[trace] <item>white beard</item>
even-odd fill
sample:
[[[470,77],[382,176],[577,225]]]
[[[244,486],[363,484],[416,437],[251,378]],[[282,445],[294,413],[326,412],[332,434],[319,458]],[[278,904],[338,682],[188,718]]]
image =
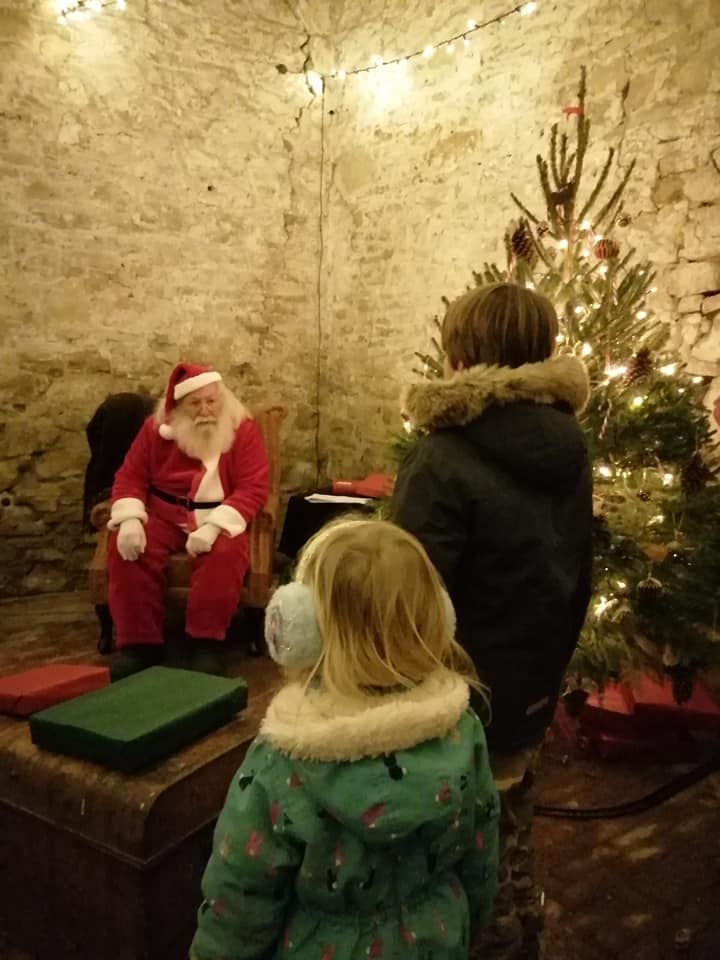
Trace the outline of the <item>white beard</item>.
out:
[[[171,414],[170,421],[175,441],[180,449],[190,457],[204,462],[215,458],[231,448],[234,438],[235,429],[232,416],[229,410],[225,407],[216,420],[208,421],[194,420],[185,413],[177,410]]]

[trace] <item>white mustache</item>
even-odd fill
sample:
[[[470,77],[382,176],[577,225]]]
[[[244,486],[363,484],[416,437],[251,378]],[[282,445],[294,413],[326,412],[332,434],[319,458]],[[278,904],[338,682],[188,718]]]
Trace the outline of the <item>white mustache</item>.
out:
[[[217,425],[217,418],[213,417],[205,417],[199,416],[194,419],[194,425]]]

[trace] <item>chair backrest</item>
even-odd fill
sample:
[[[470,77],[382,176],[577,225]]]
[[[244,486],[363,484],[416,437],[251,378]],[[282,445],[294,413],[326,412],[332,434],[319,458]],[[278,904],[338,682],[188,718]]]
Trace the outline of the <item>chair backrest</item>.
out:
[[[279,494],[280,486],[280,472],[281,468],[280,455],[280,431],[282,423],[287,414],[287,410],[279,405],[263,405],[251,409],[252,415],[261,433],[266,451],[269,466],[268,489],[270,496]]]

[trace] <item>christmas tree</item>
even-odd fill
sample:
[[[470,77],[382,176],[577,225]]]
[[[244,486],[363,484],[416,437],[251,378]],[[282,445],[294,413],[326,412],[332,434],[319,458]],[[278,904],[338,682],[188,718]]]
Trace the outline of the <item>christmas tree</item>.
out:
[[[520,216],[505,232],[506,268],[488,262],[473,276],[477,285],[511,280],[542,292],[555,304],[560,322],[557,350],[581,356],[589,368],[592,397],[582,419],[594,467],[595,545],[594,593],[581,639],[570,669],[571,682],[601,685],[640,669],[670,674],[677,700],[687,700],[695,673],[717,658],[720,648],[716,631],[720,582],[720,487],[715,483],[710,428],[702,401],[706,388],[702,378],[689,376],[673,353],[668,327],[652,314],[655,270],[622,241],[631,216],[624,209],[626,187],[634,170],[634,161],[618,172],[613,146],[589,185],[582,182],[591,131],[586,111],[586,73],[583,67],[576,104],[566,109],[567,133],[552,125],[546,157],[536,156],[543,209],[541,216],[515,194],[510,194]],[[438,335],[432,339],[433,353],[416,353],[423,366],[415,371],[425,377],[442,376],[442,350]],[[397,441],[398,455],[414,440],[411,434]]]

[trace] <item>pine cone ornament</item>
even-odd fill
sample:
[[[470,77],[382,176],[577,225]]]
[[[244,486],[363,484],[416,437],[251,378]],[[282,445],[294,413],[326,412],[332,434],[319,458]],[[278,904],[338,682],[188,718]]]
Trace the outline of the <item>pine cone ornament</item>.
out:
[[[537,254],[534,245],[531,231],[527,221],[521,220],[519,224],[511,235],[510,244],[512,251],[518,259],[523,260],[531,266],[534,266],[537,261]]]
[[[552,192],[550,196],[552,201],[555,206],[563,205],[567,203],[572,199],[573,193],[573,183],[566,183],[557,190]]]
[[[631,217],[625,212],[621,212],[616,216],[615,222],[618,227],[625,228],[630,225],[631,221]]]
[[[539,239],[543,238],[550,232],[550,228],[549,224],[545,221],[538,223],[536,228],[536,232]]]
[[[678,704],[683,704],[689,701],[692,695],[694,686],[695,672],[690,666],[679,663],[665,668],[665,672],[671,678],[673,697]]]
[[[570,691],[563,696],[563,702],[566,708],[567,714],[572,717],[578,717],[581,713],[589,696],[588,692],[579,687]]]
[[[663,590],[663,585],[657,578],[649,576],[637,584],[637,610],[643,616],[652,618],[658,615],[660,607]]]
[[[613,239],[604,238],[597,241],[594,247],[594,254],[599,260],[604,261],[614,259],[618,257],[620,249],[617,243]]]
[[[649,374],[653,367],[651,351],[647,348],[643,347],[634,354],[628,364],[624,379],[627,385],[631,385]]]
[[[700,454],[696,452],[691,458],[683,467],[681,471],[680,483],[682,492],[686,495],[693,495],[701,492],[712,477],[712,472],[705,464]]]

